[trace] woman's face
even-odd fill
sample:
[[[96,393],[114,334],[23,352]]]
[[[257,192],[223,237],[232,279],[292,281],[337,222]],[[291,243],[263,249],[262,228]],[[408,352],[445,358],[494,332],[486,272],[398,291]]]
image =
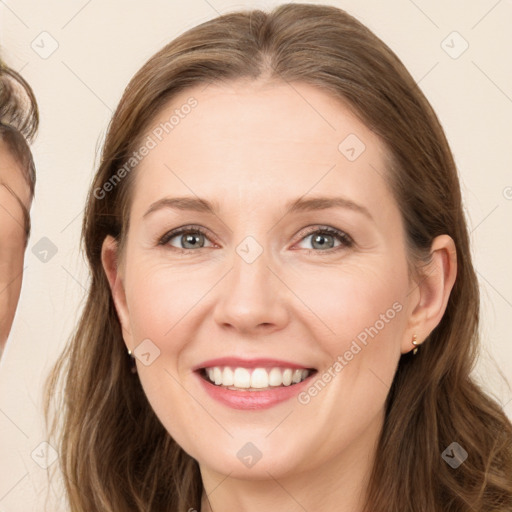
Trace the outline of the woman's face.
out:
[[[26,237],[24,209],[27,213],[30,208],[31,199],[30,188],[23,176],[23,172],[18,162],[14,157],[10,149],[4,141],[0,140],[0,353],[4,346],[8,337],[14,317],[19,298],[21,288]]]
[[[264,85],[240,81],[229,85],[200,86],[183,92],[158,116],[142,142],[149,149],[140,151],[141,162],[136,170],[128,236],[113,290],[127,347],[136,353],[138,374],[150,404],[169,433],[204,469],[233,476],[263,478],[310,470],[360,456],[364,446],[374,443],[382,427],[385,401],[401,354],[411,349],[410,315],[417,297],[408,275],[403,225],[398,207],[385,182],[384,148],[378,137],[336,100],[320,90],[304,84]],[[214,379],[226,378],[226,386],[208,383],[200,369],[210,367]],[[295,384],[292,380],[308,374],[294,369],[314,370],[305,381]],[[230,385],[258,387],[254,391],[229,389]],[[187,233],[171,233],[183,228]]]

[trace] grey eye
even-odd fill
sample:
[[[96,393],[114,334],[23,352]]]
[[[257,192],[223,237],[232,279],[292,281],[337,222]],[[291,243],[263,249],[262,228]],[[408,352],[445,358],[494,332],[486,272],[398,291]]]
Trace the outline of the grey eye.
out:
[[[206,247],[205,243],[208,239],[205,234],[197,230],[192,230],[184,230],[180,232],[176,232],[173,234],[169,234],[165,243],[173,247],[180,249],[196,249]]]
[[[312,237],[312,245],[314,248],[325,249],[333,248],[335,240],[333,235],[318,233],[319,234],[308,235]],[[318,245],[315,247],[316,243]]]

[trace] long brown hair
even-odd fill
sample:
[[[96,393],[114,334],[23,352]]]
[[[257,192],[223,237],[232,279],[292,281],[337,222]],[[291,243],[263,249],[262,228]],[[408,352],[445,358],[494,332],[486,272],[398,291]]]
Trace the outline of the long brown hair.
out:
[[[168,434],[149,405],[138,379],[131,373],[119,323],[101,261],[102,241],[112,234],[121,244],[126,234],[133,171],[113,185],[105,195],[97,192],[122,169],[157,114],[177,93],[195,85],[243,78],[308,83],[343,101],[381,138],[389,151],[389,183],[403,215],[411,259],[420,270],[435,236],[449,234],[457,248],[458,275],[443,318],[415,356],[402,355],[387,401],[385,421],[368,490],[366,512],[501,511],[512,510],[512,426],[499,404],[481,389],[470,376],[478,352],[479,288],[472,262],[455,163],[443,131],[432,108],[397,56],[366,27],[342,10],[326,5],[284,4],[267,13],[257,10],[226,14],[186,31],[151,58],[131,80],[111,121],[103,148],[102,159],[89,193],[83,224],[83,242],[93,278],[76,332],[57,363],[49,379],[46,414],[53,417],[52,431],[61,430],[60,459],[68,498],[73,512],[108,511],[184,511],[200,508],[203,487],[197,461],[184,452]],[[454,440],[468,452],[468,459],[455,470],[444,461],[441,454]],[[61,379],[64,387],[60,401],[56,392]],[[49,414],[52,396],[55,401],[54,415]]]
[[[39,124],[39,112],[37,102],[32,89],[28,83],[20,74],[3,62],[0,57],[0,141],[4,142],[12,155],[19,164],[30,191],[30,197],[34,197],[36,178],[35,167],[33,157],[29,145],[35,137]],[[25,243],[28,242],[31,226],[29,211],[25,205],[8,184],[2,184],[13,194],[19,203],[24,215]]]

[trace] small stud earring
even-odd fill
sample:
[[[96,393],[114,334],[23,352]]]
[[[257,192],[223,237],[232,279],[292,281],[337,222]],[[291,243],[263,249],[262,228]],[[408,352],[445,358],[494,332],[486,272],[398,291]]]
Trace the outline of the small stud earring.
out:
[[[133,365],[131,369],[131,373],[135,374],[137,371],[136,365],[135,358],[131,350],[129,348],[128,350],[128,354],[133,361]]]
[[[413,355],[417,355],[416,354],[418,351],[418,345],[417,338],[416,334],[413,334],[412,344],[416,347],[413,350]]]

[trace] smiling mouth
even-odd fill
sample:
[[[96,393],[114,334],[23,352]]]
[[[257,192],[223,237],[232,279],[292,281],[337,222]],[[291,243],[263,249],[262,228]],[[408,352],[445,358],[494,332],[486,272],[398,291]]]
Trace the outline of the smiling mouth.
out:
[[[208,382],[217,386],[236,391],[267,391],[273,389],[292,386],[298,384],[317,372],[316,370],[311,368],[297,369],[282,367],[262,368],[264,367],[251,368],[224,366],[215,366],[198,370],[201,377]]]

